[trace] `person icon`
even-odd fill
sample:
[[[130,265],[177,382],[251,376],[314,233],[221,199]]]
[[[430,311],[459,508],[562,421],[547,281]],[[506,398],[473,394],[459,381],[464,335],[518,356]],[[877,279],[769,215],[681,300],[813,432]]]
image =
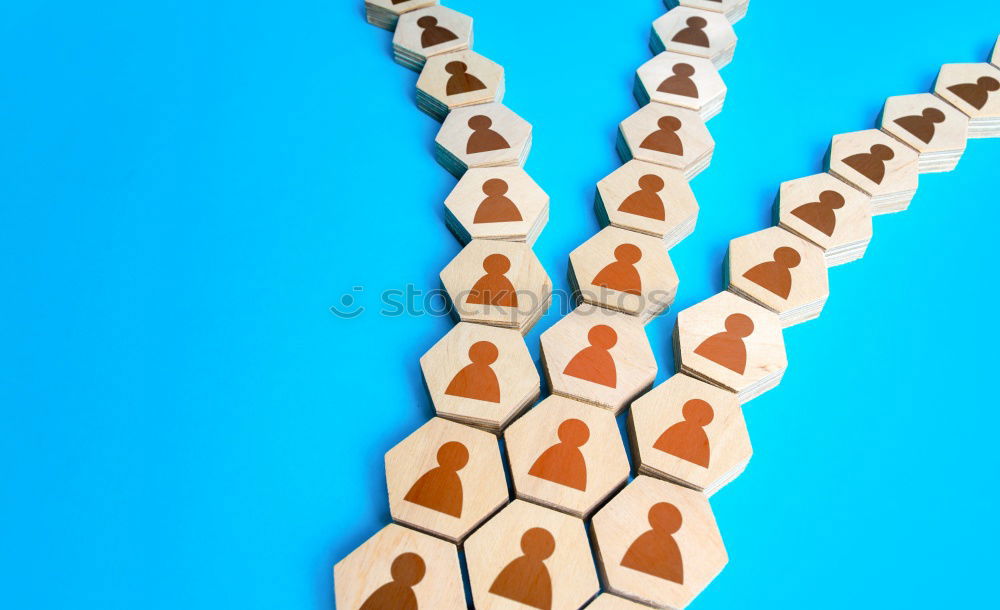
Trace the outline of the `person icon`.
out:
[[[936,129],[935,125],[945,122],[945,114],[937,108],[930,107],[924,109],[921,115],[913,115],[907,116],[894,120],[895,123],[920,140],[925,143],[930,143],[934,137]]]
[[[509,187],[506,181],[495,177],[484,182],[482,186],[482,191],[487,197],[479,204],[472,223],[478,224],[521,221],[522,217],[517,207],[509,198],[505,196],[508,191]]]
[[[847,157],[843,159],[844,163],[868,179],[876,184],[881,184],[884,178],[886,170],[886,162],[893,159],[895,155],[894,151],[889,146],[882,144],[876,144],[871,146],[868,153],[858,153]]]
[[[653,444],[654,448],[702,467],[708,468],[710,463],[710,445],[709,438],[704,428],[714,420],[714,411],[709,403],[700,399],[690,399],[682,407],[683,420],[674,424],[665,430]]]
[[[426,48],[454,40],[458,40],[458,35],[438,24],[438,18],[428,15],[420,17],[417,21],[417,26],[423,29],[421,36],[421,44],[422,48]]]
[[[528,474],[551,482],[582,491],[586,491],[587,481],[587,465],[583,454],[580,449],[589,440],[590,432],[586,423],[578,419],[567,419],[560,424],[557,433],[559,442],[545,450],[535,461],[529,470]]]
[[[686,20],[686,27],[677,32],[670,41],[707,48],[710,47],[710,41],[704,29],[709,23],[704,17],[694,16]]]
[[[404,500],[456,518],[461,518],[463,507],[463,485],[458,473],[468,464],[469,454],[466,445],[456,441],[449,441],[440,446],[436,455],[437,466],[426,472],[413,484],[404,497]]]
[[[790,269],[797,267],[801,261],[801,255],[791,247],[784,246],[773,250],[773,260],[758,264],[745,272],[742,276],[782,298],[787,300],[792,287],[792,275]]]
[[[446,395],[496,403],[500,403],[500,388],[498,379],[496,374],[490,366],[497,360],[499,353],[496,345],[488,341],[478,341],[469,348],[468,355],[471,363],[462,368],[452,379],[445,391]]]
[[[399,554],[393,561],[390,568],[392,581],[376,589],[360,606],[360,610],[418,610],[417,598],[413,590],[414,586],[422,581],[426,572],[426,564],[420,556],[411,552]]]
[[[682,123],[679,118],[672,116],[663,116],[657,121],[658,130],[651,133],[640,143],[640,148],[681,156],[683,155],[683,144],[680,138],[676,132],[681,128]]]
[[[673,535],[680,530],[683,521],[682,514],[676,506],[667,502],[661,502],[651,506],[647,516],[651,529],[643,533],[630,545],[621,562],[622,566],[659,578],[680,584],[684,583],[684,574],[683,561],[679,546]]]
[[[617,334],[613,328],[605,325],[595,325],[588,333],[589,346],[581,350],[572,358],[562,372],[569,376],[612,388],[616,388],[617,380],[616,365],[609,351],[617,342]]]
[[[517,295],[512,283],[504,274],[510,269],[511,264],[509,259],[503,254],[495,253],[487,256],[484,260],[482,265],[485,273],[475,284],[466,299],[467,304],[492,305],[507,307],[517,307],[518,301]]]
[[[615,261],[605,266],[593,279],[591,283],[596,286],[635,295],[642,295],[641,278],[638,271],[634,266],[642,257],[642,252],[636,245],[625,243],[616,247],[614,251]]]
[[[451,75],[446,84],[446,95],[450,96],[465,93],[486,89],[486,85],[481,80],[467,72],[468,68],[467,63],[460,61],[451,61],[445,65],[444,69]]]
[[[466,150],[467,154],[471,154],[506,149],[511,147],[505,138],[495,131],[491,129],[492,121],[489,117],[482,115],[475,115],[468,119],[467,125],[474,131],[469,137]]]
[[[551,610],[552,602],[552,584],[550,575],[544,561],[552,555],[555,549],[555,539],[549,531],[539,526],[526,530],[521,538],[520,547],[523,555],[513,560],[503,569],[490,586],[489,593],[541,610]]]
[[[804,204],[792,210],[791,214],[802,220],[817,230],[828,236],[832,236],[836,228],[837,218],[835,210],[842,208],[845,204],[845,199],[840,193],[830,190],[825,190],[820,193],[817,201]]]
[[[1000,90],[1000,81],[995,78],[987,76],[982,76],[974,83],[969,83],[959,84],[947,87],[947,90],[951,92],[977,110],[982,110],[985,106],[989,98],[991,93]]]
[[[639,189],[628,196],[619,207],[619,211],[645,217],[654,220],[665,220],[665,207],[662,199],[658,194],[665,186],[664,180],[659,176],[652,174],[646,174],[639,178],[637,182]]]
[[[747,358],[747,352],[744,340],[754,332],[754,323],[750,317],[739,313],[728,315],[725,321],[725,331],[712,335],[702,342],[693,352],[741,375],[745,372]]]
[[[695,74],[695,68],[690,64],[681,62],[674,65],[672,69],[673,75],[663,80],[656,91],[692,98],[698,98],[699,94],[697,85],[690,77]]]

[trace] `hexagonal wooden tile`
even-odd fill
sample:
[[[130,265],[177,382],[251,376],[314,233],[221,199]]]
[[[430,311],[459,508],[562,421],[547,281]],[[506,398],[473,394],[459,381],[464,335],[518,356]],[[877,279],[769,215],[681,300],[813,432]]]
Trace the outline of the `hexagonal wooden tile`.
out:
[[[771,227],[730,241],[726,270],[729,289],[777,313],[782,324],[786,327],[818,317],[829,295],[828,273],[823,252],[819,247],[780,227]]]
[[[473,168],[465,173],[445,200],[446,219],[450,227],[464,244],[471,239],[490,239],[525,242],[531,245],[545,226],[549,215],[549,197],[523,169],[517,167]]]
[[[428,59],[422,70],[417,82],[417,103],[420,108],[440,121],[454,108],[501,101],[504,93],[504,70],[502,66],[470,50],[466,50],[434,56]]]
[[[505,425],[537,399],[540,391],[540,378],[523,339],[517,330],[463,322],[458,324],[421,357],[420,364],[429,393],[438,415],[495,432],[501,430]]]
[[[962,64],[947,64],[942,67],[937,78],[934,93],[957,108],[970,118],[968,137],[973,138],[995,137],[1000,136],[1000,69],[988,63],[966,63]]]
[[[724,101],[727,89],[715,65],[708,59],[670,52],[663,52],[643,64],[636,72],[635,95],[641,106],[651,101],[678,106],[698,112],[705,122],[721,111]]]
[[[722,15],[718,13],[681,6],[670,10],[665,14],[653,22],[650,40],[650,47],[654,53],[669,51],[710,59],[719,70],[731,61],[738,40],[730,22]]]
[[[929,93],[889,97],[884,107],[880,126],[882,130],[917,150],[919,154],[918,169],[921,173],[951,171],[956,166],[966,147],[969,120],[967,116],[940,98]]]
[[[609,592],[660,608],[685,608],[722,570],[729,560],[711,508],[705,496],[699,492],[645,476],[639,476],[595,515],[591,526],[600,568]]]
[[[873,129],[833,136],[831,143],[828,168],[829,172],[872,197],[871,206],[873,215],[902,211],[907,208],[918,186],[918,153],[912,148],[900,142],[882,131]]]
[[[588,516],[596,506],[625,484],[631,471],[614,413],[561,396],[549,396],[510,426],[504,434],[514,487],[518,497],[581,517]]]
[[[607,593],[600,593],[591,603],[586,606],[586,610],[648,610],[648,606],[638,604],[630,600]]]
[[[724,291],[680,312],[674,331],[675,360],[679,371],[735,392],[741,404],[776,386],[787,368],[787,361],[780,322],[776,314],[731,292]]]
[[[741,407],[733,393],[683,374],[676,374],[636,400],[630,409],[629,420],[631,444],[639,472],[692,488],[710,495],[733,480],[744,470],[752,455],[752,449]]]
[[[435,158],[453,174],[460,177],[468,168],[479,167],[522,166],[530,150],[532,126],[501,103],[489,103],[453,109],[444,121],[435,139]]]
[[[468,538],[464,544],[474,605],[479,610],[536,608],[541,609],[578,608],[599,592],[599,585],[584,524],[580,519],[546,508],[519,500],[515,500]]]
[[[748,8],[749,0],[665,0],[665,4],[669,9],[678,6],[682,6],[720,13],[726,16],[730,23],[734,24],[745,16]]]
[[[615,227],[606,227],[571,252],[569,272],[572,285],[583,301],[636,316],[644,324],[668,308],[676,296],[679,280],[663,242],[656,238]]]
[[[510,498],[497,439],[493,434],[440,418],[433,418],[385,454],[385,465],[390,509],[393,519],[399,522],[458,543],[472,530],[507,503]]]
[[[389,524],[334,566],[334,583],[336,607],[346,610],[377,608],[432,608],[446,610],[458,610],[466,608],[465,597],[456,545],[395,524]]]
[[[582,304],[543,333],[540,340],[543,366],[552,392],[599,406],[617,413],[635,397],[651,385],[655,377],[657,365],[641,322],[635,317],[587,304]]]
[[[625,162],[633,158],[677,169],[689,180],[710,164],[715,144],[701,117],[694,111],[658,103],[651,103],[643,107],[620,123],[617,146],[621,157]]]
[[[438,0],[365,0],[366,18],[369,23],[390,31],[394,30],[400,15],[407,12],[440,4]]]
[[[472,241],[440,272],[441,281],[453,304],[455,313],[462,320],[518,329],[524,335],[545,311],[551,299],[551,282],[531,248],[526,243],[477,239]]]
[[[699,209],[694,193],[681,172],[677,170],[638,160],[631,160],[598,182],[596,206],[602,223],[662,238],[668,250],[694,231]]]
[[[473,19],[468,16],[443,6],[436,5],[403,13],[398,20],[392,42],[395,62],[419,72],[427,60],[431,56],[472,48],[472,37]]]
[[[873,233],[871,214],[871,197],[826,172],[782,183],[779,190],[778,215],[780,226],[819,246],[823,251],[827,266],[843,264],[860,258],[864,255]]]

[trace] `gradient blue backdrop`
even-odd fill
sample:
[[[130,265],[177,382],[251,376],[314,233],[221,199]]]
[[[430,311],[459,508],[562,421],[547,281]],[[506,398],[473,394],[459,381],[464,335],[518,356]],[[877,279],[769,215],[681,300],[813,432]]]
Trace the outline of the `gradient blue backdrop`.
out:
[[[414,108],[415,74],[391,62],[389,33],[365,24],[358,0],[96,2],[37,0],[0,7],[0,264],[4,294],[0,323],[0,606],[21,609],[331,609],[331,566],[389,520],[381,455],[431,415],[416,359],[452,326],[446,318],[361,316],[348,322],[328,312],[353,285],[365,286],[356,303],[373,308],[382,289],[438,286],[437,274],[460,247],[442,223],[442,201],[455,181],[430,156],[438,124]],[[996,277],[998,141],[973,140],[957,172],[925,176],[909,212],[876,219],[875,237],[864,261],[831,270],[832,296],[821,318],[786,332],[790,368],[781,386],[747,406],[755,454],[747,473],[712,499],[732,561],[694,608],[984,607],[995,604],[998,491]],[[1000,30],[1000,7],[993,2],[959,10],[928,0],[819,2],[753,0],[733,63],[722,72],[730,90],[723,113],[709,123],[718,144],[712,166],[692,183],[702,206],[696,233],[670,252],[682,279],[676,307],[647,327],[664,379],[673,368],[669,339],[676,312],[722,289],[720,265],[728,239],[766,227],[778,183],[816,172],[831,135],[871,127],[886,96],[928,90],[940,63],[982,61]],[[613,145],[617,122],[633,112],[632,71],[648,57],[648,24],[664,10],[657,0],[628,2],[449,1],[475,18],[475,49],[507,67],[507,104],[534,124],[534,146],[526,167],[551,196],[551,219],[535,248],[558,287],[565,288],[566,254],[598,229],[592,207],[594,183],[618,165]],[[560,317],[552,310],[526,338],[536,357],[539,333]]]

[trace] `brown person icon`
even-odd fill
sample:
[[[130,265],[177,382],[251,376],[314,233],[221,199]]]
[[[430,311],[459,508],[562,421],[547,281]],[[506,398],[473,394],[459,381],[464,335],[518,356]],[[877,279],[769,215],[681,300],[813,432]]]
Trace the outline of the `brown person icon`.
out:
[[[683,420],[674,424],[665,430],[653,444],[654,448],[705,468],[709,467],[711,452],[709,438],[704,428],[714,419],[714,411],[709,403],[700,399],[690,399],[682,407]]]
[[[704,29],[709,23],[705,18],[697,16],[691,16],[686,21],[686,27],[677,32],[671,40],[674,42],[692,45],[706,48],[710,47],[710,41]]]
[[[619,211],[645,217],[655,220],[665,220],[664,202],[658,194],[665,186],[663,179],[653,174],[647,174],[639,178],[637,182],[639,189],[628,196],[619,207]]]
[[[930,107],[924,109],[920,115],[913,115],[907,116],[894,120],[895,123],[917,138],[925,143],[930,143],[934,137],[936,129],[936,125],[944,122],[946,117],[942,111],[936,108]]]
[[[699,94],[697,85],[690,77],[695,74],[695,68],[689,64],[681,62],[674,65],[672,69],[673,75],[663,80],[656,91],[692,98],[698,98]]]
[[[520,545],[523,555],[510,562],[500,573],[493,582],[489,590],[491,593],[540,610],[551,610],[552,602],[552,581],[544,560],[550,557],[555,549],[555,539],[549,531],[543,528],[536,527],[527,530],[522,536]]]
[[[466,63],[461,61],[452,61],[445,65],[445,71],[451,75],[446,85],[446,95],[454,95],[486,89],[486,85],[478,78],[468,73],[468,67]]]
[[[747,358],[747,351],[744,339],[750,336],[754,330],[754,324],[751,318],[743,314],[736,313],[727,317],[725,321],[725,331],[710,336],[697,347],[694,352],[741,375],[745,372]]]
[[[886,161],[892,160],[895,156],[894,151],[888,146],[881,144],[876,144],[871,146],[868,153],[858,153],[847,157],[843,159],[844,163],[856,171],[876,184],[880,184],[884,178],[886,170]]]
[[[557,433],[559,442],[545,450],[535,461],[529,471],[529,475],[544,479],[561,485],[582,491],[586,491],[587,481],[587,465],[583,454],[580,449],[589,440],[590,430],[586,423],[578,419],[567,419],[560,424]]]
[[[423,579],[426,572],[426,565],[422,558],[416,553],[402,553],[394,559],[391,565],[390,572],[392,578],[391,582],[383,585],[370,595],[361,606],[359,610],[418,610],[417,598],[412,588]]]
[[[465,445],[456,441],[450,441],[441,445],[436,456],[438,465],[425,473],[415,482],[404,497],[404,500],[456,518],[461,518],[463,506],[463,484],[457,472],[468,464],[469,454]]]
[[[494,305],[508,307],[517,307],[518,301],[516,292],[510,280],[504,275],[510,268],[511,264],[509,259],[503,254],[495,253],[487,256],[483,262],[483,268],[486,273],[476,282],[466,299],[467,304]]]
[[[419,18],[416,23],[423,31],[421,34],[421,47],[426,48],[450,41],[458,39],[458,36],[449,30],[439,25],[436,17],[426,15]]]
[[[617,384],[617,374],[615,362],[609,351],[617,342],[617,334],[613,328],[605,325],[595,325],[588,333],[589,346],[578,352],[570,361],[564,369],[563,373],[570,376],[608,387],[615,388]]]
[[[506,149],[511,147],[505,138],[495,131],[491,129],[492,125],[492,121],[489,117],[482,115],[476,115],[469,118],[467,124],[473,131],[468,140],[466,150],[467,154],[471,154]]]
[[[1000,90],[1000,82],[995,78],[987,76],[982,76],[974,83],[967,83],[959,84],[947,87],[948,90],[970,105],[978,110],[982,110],[985,106],[989,98],[991,93]]]
[[[471,363],[462,368],[452,379],[444,393],[448,395],[496,403],[499,403],[501,398],[499,381],[491,366],[498,359],[499,351],[494,343],[487,341],[480,341],[473,344],[467,352]]]
[[[636,245],[625,243],[616,247],[614,251],[615,261],[605,266],[592,280],[593,285],[630,294],[637,295],[642,295],[642,284],[640,275],[635,265],[642,257],[642,252]]]
[[[683,156],[684,145],[676,132],[681,128],[682,123],[679,118],[672,116],[662,116],[657,123],[658,129],[647,136],[640,145],[640,147],[646,149],[674,155]]]
[[[652,505],[647,516],[651,529],[643,533],[630,545],[621,562],[621,566],[680,584],[684,584],[684,575],[683,560],[679,546],[673,536],[681,527],[683,520],[681,513],[672,503],[662,502]]]
[[[482,186],[482,191],[487,197],[479,204],[474,217],[473,223],[478,224],[521,221],[522,217],[517,207],[506,195],[509,187],[506,181],[498,178],[494,178],[485,181]]]
[[[790,269],[794,268],[801,263],[801,255],[793,248],[785,246],[773,250],[773,260],[758,264],[745,272],[742,276],[782,298],[787,299],[791,291],[793,279]]]
[[[792,210],[791,214],[799,218],[814,228],[828,236],[832,236],[836,228],[837,218],[835,210],[842,208],[845,204],[845,199],[840,193],[830,190],[825,190],[820,193],[817,201],[804,204]]]

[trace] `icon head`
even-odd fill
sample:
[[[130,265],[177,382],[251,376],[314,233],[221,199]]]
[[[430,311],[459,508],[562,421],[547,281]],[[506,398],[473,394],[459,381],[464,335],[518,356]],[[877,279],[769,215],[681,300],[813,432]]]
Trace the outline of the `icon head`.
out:
[[[494,178],[487,180],[483,183],[482,188],[483,193],[489,196],[500,196],[506,194],[509,187],[506,181],[498,178]]]
[[[560,424],[557,433],[559,440],[564,443],[576,447],[581,447],[589,440],[590,434],[589,428],[585,422],[577,419],[568,419]]]
[[[588,333],[588,340],[590,344],[595,347],[607,350],[614,346],[617,342],[617,334],[613,328],[605,325],[595,325]]]
[[[819,202],[826,207],[833,209],[839,209],[845,205],[845,198],[838,192],[830,190],[824,190],[819,195]]]
[[[488,129],[492,126],[492,121],[489,117],[482,115],[476,115],[469,118],[467,123],[470,128],[476,131]]]
[[[653,174],[647,174],[640,177],[637,182],[638,185],[641,190],[656,192],[662,190],[665,184],[662,178]]]
[[[648,522],[653,530],[665,534],[675,534],[680,528],[683,520],[680,510],[674,505],[667,502],[660,502],[652,506],[648,512]]]
[[[885,161],[893,159],[895,155],[894,151],[889,146],[882,144],[876,144],[870,147],[870,154],[876,158]]]
[[[799,265],[801,261],[801,255],[794,249],[790,247],[780,247],[774,250],[773,255],[774,262],[786,268],[793,268]]]
[[[473,363],[487,365],[491,364],[497,360],[499,354],[497,348],[492,342],[486,341],[478,341],[469,348],[468,354],[469,358]]]
[[[448,470],[457,471],[463,468],[468,463],[469,455],[468,450],[464,444],[456,441],[449,441],[440,446],[436,455],[436,459],[439,466]]]
[[[445,65],[445,71],[453,75],[463,74],[467,72],[468,67],[467,64],[461,61],[451,61]]]
[[[942,123],[946,118],[944,113],[940,110],[936,108],[930,107],[923,110],[922,115],[925,119],[933,123]]]
[[[682,415],[685,420],[701,427],[705,426],[712,422],[714,418],[714,410],[708,402],[700,399],[690,399],[682,406]]]
[[[642,257],[642,251],[636,246],[629,243],[623,243],[615,248],[614,252],[614,256],[617,261],[631,265],[639,261]]]
[[[407,552],[399,555],[393,561],[391,565],[390,571],[393,581],[399,584],[411,587],[419,583],[424,577],[426,570],[425,563],[421,557],[414,553]]]
[[[686,23],[689,27],[697,29],[702,29],[706,27],[708,23],[706,19],[702,17],[695,16],[687,19]]]
[[[424,29],[436,26],[438,23],[438,18],[431,16],[422,16],[416,22],[418,26]]]
[[[725,327],[726,331],[742,338],[748,337],[754,330],[754,323],[750,317],[740,313],[736,313],[728,316],[725,321]]]
[[[682,124],[679,118],[672,116],[663,116],[657,121],[658,128],[664,131],[675,132],[680,128]]]
[[[689,64],[685,63],[678,63],[673,66],[672,70],[675,75],[682,77],[689,77],[695,74],[695,68]]]
[[[510,261],[505,255],[497,253],[488,255],[484,260],[482,265],[485,272],[492,274],[504,274],[509,270],[511,265]]]
[[[524,556],[538,560],[543,560],[551,556],[555,549],[555,541],[552,535],[547,529],[536,527],[528,530],[522,535],[520,545]]]
[[[982,76],[977,81],[977,85],[981,88],[987,91],[995,91],[1000,90],[1000,82],[995,78],[987,76]]]

